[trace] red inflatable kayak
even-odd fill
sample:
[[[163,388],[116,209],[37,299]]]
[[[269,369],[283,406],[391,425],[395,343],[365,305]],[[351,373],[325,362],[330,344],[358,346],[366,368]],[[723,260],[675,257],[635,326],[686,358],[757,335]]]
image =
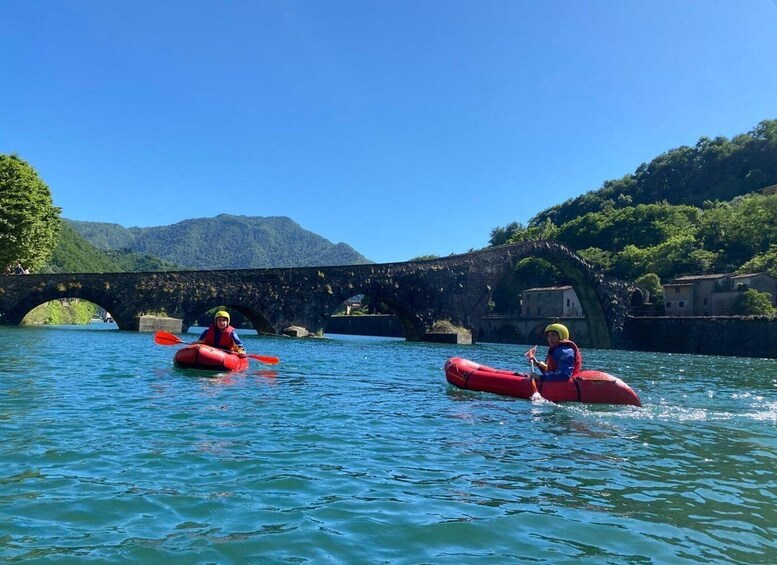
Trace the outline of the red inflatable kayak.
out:
[[[587,370],[579,373],[567,381],[541,383],[538,379],[536,382],[539,392],[545,399],[555,402],[575,402],[630,405],[641,406],[641,402],[636,394],[628,385],[618,378],[603,372]],[[533,392],[529,375],[506,370],[496,369],[454,356],[445,363],[446,381],[460,388],[472,390],[490,392],[503,395],[528,399],[532,397]]]
[[[241,371],[248,368],[250,360],[246,357],[241,357],[236,354],[227,351],[202,344],[192,344],[177,351],[174,356],[174,366],[189,369],[199,369],[215,371]]]

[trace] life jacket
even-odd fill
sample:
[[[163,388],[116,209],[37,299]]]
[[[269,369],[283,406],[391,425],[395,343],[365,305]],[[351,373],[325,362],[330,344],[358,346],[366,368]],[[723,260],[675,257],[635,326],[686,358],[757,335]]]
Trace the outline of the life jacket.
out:
[[[547,368],[548,371],[554,371],[558,368],[553,354],[556,348],[562,346],[562,345],[571,347],[574,352],[574,364],[572,374],[571,376],[574,376],[582,370],[582,357],[578,347],[575,343],[569,340],[562,340],[553,348],[549,349],[546,360]]]
[[[220,336],[219,343],[215,343],[216,326],[210,325],[202,342],[202,343],[225,350],[233,350],[235,344],[232,338],[232,333],[236,329],[231,326],[227,326],[224,330],[220,332]]]

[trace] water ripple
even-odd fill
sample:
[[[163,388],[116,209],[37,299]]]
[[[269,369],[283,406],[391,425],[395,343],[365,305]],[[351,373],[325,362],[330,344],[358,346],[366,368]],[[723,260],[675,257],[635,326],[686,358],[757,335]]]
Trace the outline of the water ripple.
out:
[[[446,384],[441,369],[445,358],[461,354],[495,366],[522,368],[521,348],[486,344],[469,348],[368,338],[320,340],[245,339],[250,351],[281,356],[283,363],[271,370],[256,363],[245,373],[210,377],[171,368],[172,349],[156,346],[146,334],[65,329],[0,328],[9,362],[0,381],[0,524],[0,560],[34,562],[120,561],[190,563],[317,563],[325,561],[371,563],[497,562],[578,563],[768,563],[777,560],[777,481],[772,473],[777,455],[777,394],[774,361],[602,351],[585,352],[587,364],[621,376],[641,394],[644,408],[530,402],[455,389]]]

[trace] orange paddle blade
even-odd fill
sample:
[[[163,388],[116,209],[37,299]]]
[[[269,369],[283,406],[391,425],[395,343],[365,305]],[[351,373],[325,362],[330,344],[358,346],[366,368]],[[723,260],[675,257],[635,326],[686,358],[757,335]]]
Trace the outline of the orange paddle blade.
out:
[[[253,354],[245,354],[249,357],[255,359],[264,363],[273,365],[279,363],[280,359],[277,357],[269,356],[265,356]]]
[[[174,335],[170,333],[163,331],[159,331],[155,333],[154,339],[155,343],[162,345],[175,345],[183,343],[181,339]]]

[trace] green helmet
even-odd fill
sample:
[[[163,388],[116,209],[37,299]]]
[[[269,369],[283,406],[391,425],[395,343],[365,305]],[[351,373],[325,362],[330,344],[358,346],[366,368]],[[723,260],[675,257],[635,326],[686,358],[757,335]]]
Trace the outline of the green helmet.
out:
[[[561,340],[569,340],[569,331],[566,326],[559,323],[554,323],[549,325],[545,328],[544,333],[551,331],[556,332],[559,336]]]

